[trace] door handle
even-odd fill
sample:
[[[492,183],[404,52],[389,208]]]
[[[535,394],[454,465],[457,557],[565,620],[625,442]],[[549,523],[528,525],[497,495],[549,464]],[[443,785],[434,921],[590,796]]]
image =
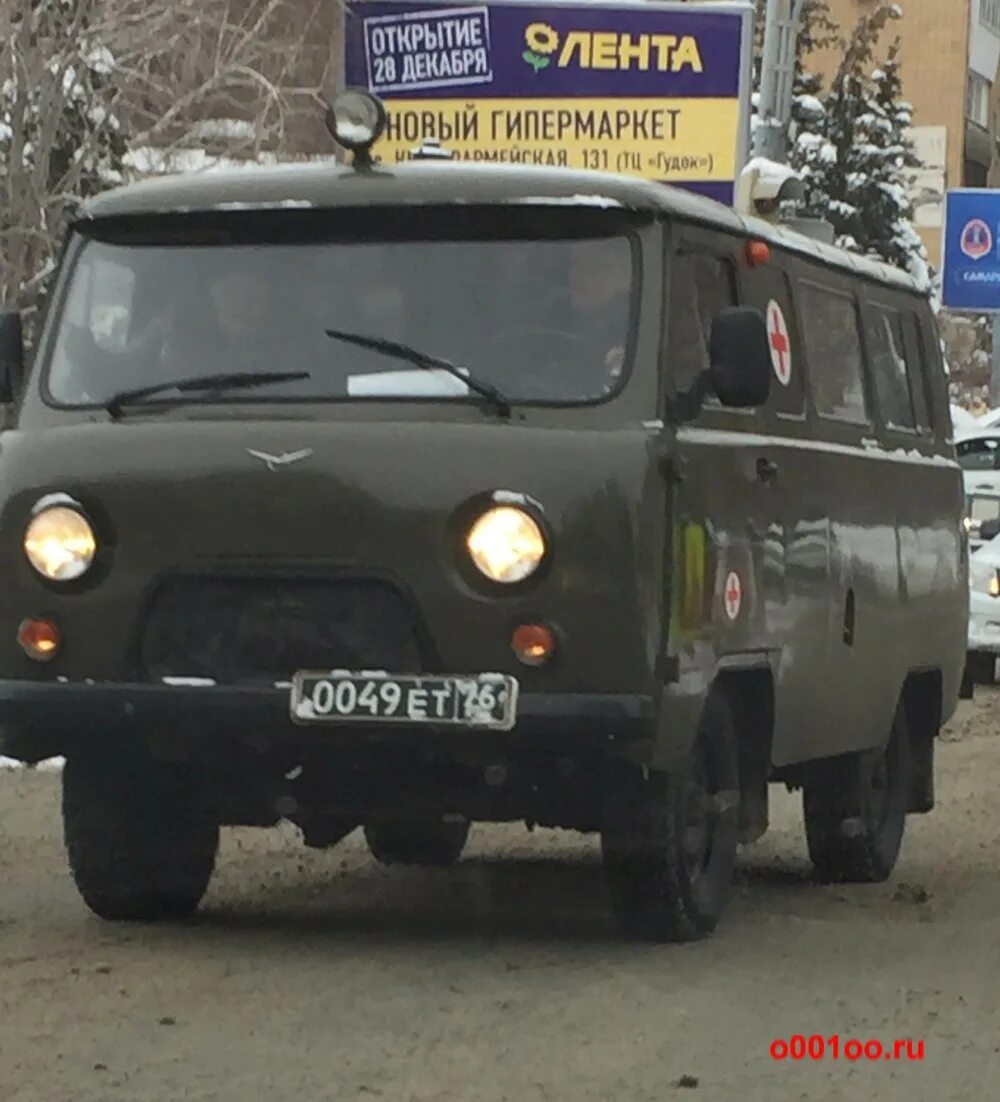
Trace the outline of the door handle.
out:
[[[765,457],[759,457],[756,462],[756,470],[759,481],[768,482],[774,480],[778,473],[778,465],[771,460]]]

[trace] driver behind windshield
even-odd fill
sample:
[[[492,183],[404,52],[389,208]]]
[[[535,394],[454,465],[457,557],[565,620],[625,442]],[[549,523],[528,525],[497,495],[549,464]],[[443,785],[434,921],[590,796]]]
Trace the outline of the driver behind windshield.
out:
[[[571,248],[569,278],[572,322],[575,333],[589,344],[600,383],[598,389],[608,393],[617,386],[624,366],[632,277],[632,257],[628,242],[621,238],[575,242]]]
[[[295,330],[290,318],[282,314],[275,301],[275,291],[262,266],[248,257],[241,266],[236,266],[237,253],[222,270],[215,269],[194,292],[184,295],[171,311],[170,332],[164,342],[160,357],[161,367],[171,365],[171,375],[196,375],[204,372],[227,373],[280,370],[290,357],[289,335]]]
[[[273,295],[263,272],[252,268],[234,268],[213,281],[209,291],[219,342],[212,350],[219,357],[210,367],[220,372],[250,370],[258,366],[268,369],[275,367],[275,361],[288,356],[287,325],[281,324],[274,308]]]

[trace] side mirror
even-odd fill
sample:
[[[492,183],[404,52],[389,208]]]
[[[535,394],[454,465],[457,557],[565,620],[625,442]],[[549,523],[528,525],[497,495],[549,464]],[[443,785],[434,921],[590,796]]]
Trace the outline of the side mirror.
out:
[[[763,405],[768,399],[772,370],[772,363],[766,322],[762,313],[756,309],[743,307],[727,307],[714,319],[711,330],[709,351],[710,357],[709,380],[712,388],[724,406],[735,408],[749,408]]]
[[[15,311],[0,311],[0,405],[12,403],[20,388],[24,372],[24,349],[22,325],[20,314]]]
[[[994,539],[998,535],[1000,535],[1000,519],[989,519],[982,522],[979,527],[979,538],[984,542],[988,542]]]

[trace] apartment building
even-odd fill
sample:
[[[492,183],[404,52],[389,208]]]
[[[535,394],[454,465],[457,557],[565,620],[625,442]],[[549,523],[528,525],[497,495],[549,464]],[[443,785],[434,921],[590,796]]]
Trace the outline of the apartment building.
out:
[[[903,16],[886,30],[883,47],[898,33],[902,43],[904,95],[914,106],[913,142],[924,167],[914,174],[911,189],[916,221],[933,263],[939,263],[945,190],[956,187],[1000,186],[1000,0],[898,0]],[[831,12],[846,37],[861,16],[873,10],[880,0],[830,0]],[[829,76],[840,59],[832,53],[821,58],[820,67]]]

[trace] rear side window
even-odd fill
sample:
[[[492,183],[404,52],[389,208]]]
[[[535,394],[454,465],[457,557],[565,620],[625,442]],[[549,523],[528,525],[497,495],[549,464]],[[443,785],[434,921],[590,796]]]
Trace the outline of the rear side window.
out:
[[[804,415],[805,396],[802,366],[803,356],[793,309],[788,278],[782,270],[771,267],[750,270],[743,280],[743,297],[746,305],[757,308],[768,321],[768,332],[774,370],[771,381],[769,405],[780,415],[798,418]]]
[[[700,374],[709,368],[709,340],[712,321],[725,308],[736,303],[734,268],[728,260],[706,253],[682,251],[675,255],[671,273],[671,293],[667,360],[677,393],[683,394],[689,391]]]
[[[904,346],[911,394],[917,426],[921,430],[928,432],[933,431],[933,422],[931,414],[931,402],[928,395],[928,361],[924,353],[924,346],[922,341],[920,319],[916,313],[910,312],[902,315]]]
[[[907,363],[901,316],[898,312],[880,307],[871,307],[865,313],[865,325],[870,367],[873,375],[880,412],[886,425],[895,428],[916,430],[917,422],[911,390],[911,377],[914,373],[913,366]]]
[[[862,348],[855,304],[851,296],[805,282],[801,287],[801,307],[798,315],[803,319],[804,340],[809,369],[810,384],[817,411],[821,416],[852,423],[863,424],[869,421],[864,385]]]
[[[1000,440],[990,438],[963,441],[959,442],[956,447],[959,464],[962,469],[972,471],[993,471],[1000,468]]]

